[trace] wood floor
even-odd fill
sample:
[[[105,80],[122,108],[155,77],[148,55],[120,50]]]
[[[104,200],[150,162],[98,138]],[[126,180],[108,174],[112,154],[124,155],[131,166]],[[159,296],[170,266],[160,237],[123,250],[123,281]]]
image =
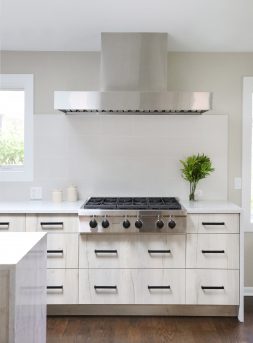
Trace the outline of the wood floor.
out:
[[[47,339],[47,343],[148,343],[224,343],[236,342],[241,343],[253,343],[253,298],[247,297],[245,301],[245,323],[241,324],[236,318],[200,317],[52,317],[48,318]]]

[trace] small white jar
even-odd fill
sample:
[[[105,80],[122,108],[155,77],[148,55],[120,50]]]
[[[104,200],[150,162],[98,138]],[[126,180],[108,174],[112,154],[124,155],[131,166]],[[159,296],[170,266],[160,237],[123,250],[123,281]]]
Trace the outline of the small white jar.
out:
[[[77,187],[73,185],[70,185],[67,189],[67,201],[72,202],[74,202],[78,200],[78,196]]]
[[[63,194],[62,190],[60,190],[56,189],[52,191],[52,201],[56,203],[59,203],[63,201]]]

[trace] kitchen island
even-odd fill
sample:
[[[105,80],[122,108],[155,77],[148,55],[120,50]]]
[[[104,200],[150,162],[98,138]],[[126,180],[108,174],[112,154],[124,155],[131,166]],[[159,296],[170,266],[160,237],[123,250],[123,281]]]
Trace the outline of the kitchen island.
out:
[[[2,232],[0,235],[0,343],[46,343],[46,243],[46,233]]]

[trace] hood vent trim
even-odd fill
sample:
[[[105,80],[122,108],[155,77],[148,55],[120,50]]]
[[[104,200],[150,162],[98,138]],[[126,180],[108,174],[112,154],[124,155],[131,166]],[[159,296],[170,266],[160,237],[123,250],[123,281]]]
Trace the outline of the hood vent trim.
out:
[[[169,114],[202,114],[210,109],[211,101],[211,94],[208,92],[103,92],[55,91],[54,98],[54,107],[66,114],[90,113],[113,114]]]

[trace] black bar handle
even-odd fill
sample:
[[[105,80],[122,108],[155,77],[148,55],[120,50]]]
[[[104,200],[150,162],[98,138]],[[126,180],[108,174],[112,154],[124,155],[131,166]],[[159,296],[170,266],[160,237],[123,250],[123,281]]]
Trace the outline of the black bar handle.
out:
[[[217,226],[215,225],[220,226],[224,226],[225,224],[225,222],[202,222],[202,225],[205,226]]]
[[[55,290],[53,289],[57,290],[58,289],[63,290],[63,286],[62,285],[60,286],[47,286],[47,290]]]
[[[50,227],[55,226],[53,227],[57,226],[61,226],[61,229],[63,229],[63,227],[64,223],[62,222],[40,222],[40,224],[42,228],[43,229],[49,229],[48,226],[52,226]],[[44,226],[47,226],[47,228],[46,227],[44,228]]]
[[[148,288],[149,290],[156,289],[170,289],[172,288],[168,285],[169,286],[149,286],[148,284]]]
[[[201,289],[204,290],[220,290],[225,289],[224,286],[201,286]]]
[[[203,255],[204,254],[209,254],[207,253],[214,254],[224,254],[225,252],[225,250],[202,250]]]
[[[94,289],[96,290],[103,289],[111,289],[116,290],[117,288],[117,286],[98,286],[94,285]]]
[[[161,253],[171,253],[171,250],[154,250],[148,249],[148,253],[151,254],[156,253],[160,254]]]
[[[117,254],[118,253],[116,249],[110,250],[102,250],[96,249],[94,250],[95,254],[97,254],[102,253],[100,254],[104,253],[113,254]]]
[[[63,250],[47,250],[47,253],[50,254],[63,254]]]
[[[8,222],[0,222],[0,230],[3,229],[9,229],[10,223]]]

